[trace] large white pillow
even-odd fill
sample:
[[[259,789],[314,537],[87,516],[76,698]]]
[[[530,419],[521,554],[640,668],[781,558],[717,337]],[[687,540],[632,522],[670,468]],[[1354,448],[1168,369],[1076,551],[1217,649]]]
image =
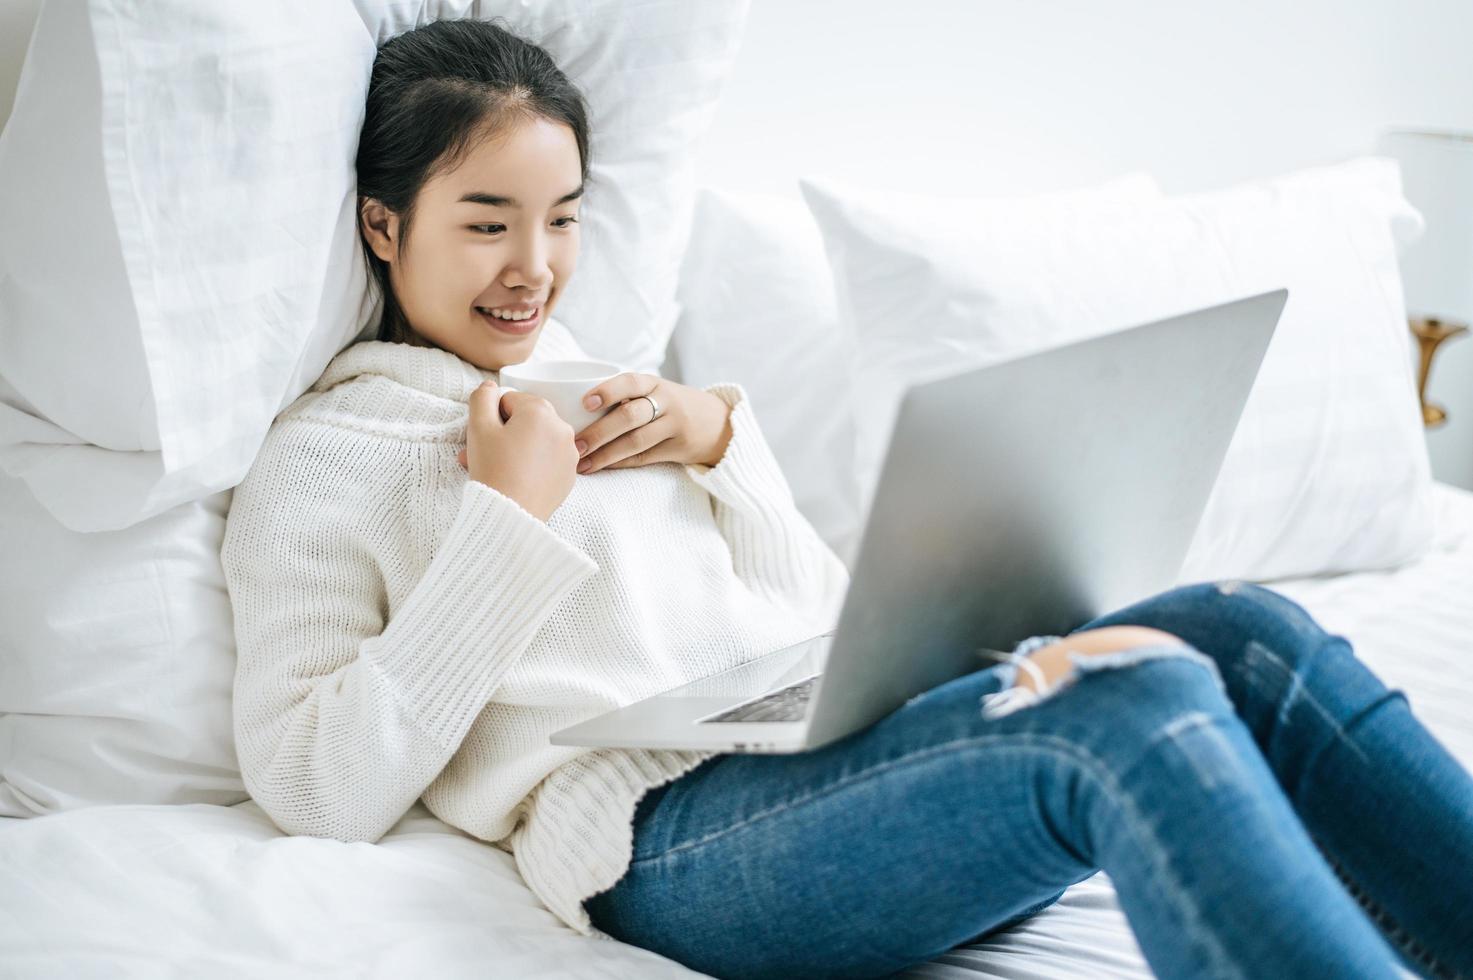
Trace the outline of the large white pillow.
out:
[[[737,380],[745,386],[802,511],[840,558],[852,566],[863,526],[854,406],[870,411],[870,394],[853,391],[856,345],[851,331],[842,329],[823,239],[801,199],[707,187],[699,193],[679,288],[681,315],[674,341],[682,382],[699,386],[719,380]],[[977,198],[961,202],[974,218],[1010,208],[1038,209],[1109,210],[1161,195],[1150,175],[1134,173],[1092,186],[1015,199]]]
[[[73,530],[115,530],[232,486],[244,477],[273,417],[311,384],[336,352],[370,334],[376,312],[358,251],[353,163],[376,43],[431,20],[494,17],[547,50],[587,97],[593,162],[582,217],[584,252],[558,313],[589,352],[639,370],[658,370],[675,318],[675,281],[693,193],[692,161],[738,47],[749,0],[547,0],[540,2],[341,0],[215,4],[160,0],[142,17],[128,4],[75,2],[42,7],[10,119],[0,139],[0,361],[0,468],[23,479],[58,520]]]
[[[1070,210],[993,212],[984,221],[956,200],[866,193],[808,179],[799,185],[824,234],[844,315],[857,334],[857,386],[871,411],[861,416],[859,463],[866,500],[873,491],[878,466],[905,384],[1274,288],[1289,287],[1288,301],[1182,570],[1182,580],[1234,577],[1260,579],[1395,566],[1421,556],[1431,541],[1430,474],[1413,381],[1397,254],[1423,230],[1422,216],[1401,195],[1399,169],[1390,159],[1364,158],[1210,192],[1144,202],[1108,215]]]
[[[142,17],[128,5],[74,2],[43,5],[22,72],[12,115],[0,139],[0,208],[11,231],[0,242],[0,465],[29,484],[43,505],[66,526],[79,531],[118,529],[231,486],[243,477],[272,418],[364,324],[365,276],[353,255],[352,162],[375,44],[350,3],[197,4],[161,1]]]

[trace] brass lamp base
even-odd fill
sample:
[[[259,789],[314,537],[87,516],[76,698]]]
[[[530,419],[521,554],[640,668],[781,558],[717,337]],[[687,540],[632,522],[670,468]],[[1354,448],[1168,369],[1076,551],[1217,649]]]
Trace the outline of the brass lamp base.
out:
[[[1425,394],[1433,357],[1437,349],[1444,341],[1469,331],[1468,325],[1433,317],[1418,317],[1409,320],[1409,327],[1417,339],[1420,347],[1420,363],[1418,375],[1418,394],[1422,409],[1424,428],[1434,428],[1446,423],[1447,413],[1442,407],[1428,402]]]

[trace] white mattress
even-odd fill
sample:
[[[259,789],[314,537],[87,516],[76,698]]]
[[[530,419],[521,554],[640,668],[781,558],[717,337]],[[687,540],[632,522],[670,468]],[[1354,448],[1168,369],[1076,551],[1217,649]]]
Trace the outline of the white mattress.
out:
[[[281,835],[252,801],[235,806],[104,806],[31,820],[0,820],[0,976],[69,978],[215,975],[277,977],[297,975],[565,978],[648,978],[704,976],[639,948],[580,936],[557,921],[522,883],[510,855],[446,826],[418,804],[376,845]],[[1274,584],[1355,643],[1361,655],[1387,682],[1406,691],[1414,710],[1466,766],[1473,767],[1473,536],[1473,494],[1439,485],[1440,533],[1436,551],[1413,568]],[[990,941],[958,949],[901,975],[910,977],[977,978],[1150,977],[1105,874],[1075,885],[1055,906]]]

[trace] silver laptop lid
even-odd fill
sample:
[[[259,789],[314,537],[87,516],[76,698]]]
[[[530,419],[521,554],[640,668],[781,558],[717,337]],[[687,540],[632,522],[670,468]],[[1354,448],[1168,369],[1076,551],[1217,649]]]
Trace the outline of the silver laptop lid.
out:
[[[829,729],[852,729],[856,716],[878,719],[911,695],[981,666],[971,651],[978,647],[1006,650],[1028,635],[1065,634],[1095,616],[1168,588],[1174,583],[1288,294],[1280,289],[910,386],[901,401],[833,644],[843,655],[829,660],[816,692],[810,740],[825,740]],[[864,682],[888,659],[884,685]],[[820,691],[832,685],[845,696],[824,698]]]

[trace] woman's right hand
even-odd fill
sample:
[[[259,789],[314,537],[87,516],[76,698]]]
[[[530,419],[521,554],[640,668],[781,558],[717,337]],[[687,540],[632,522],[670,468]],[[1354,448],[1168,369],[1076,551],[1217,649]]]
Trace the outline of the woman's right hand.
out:
[[[470,478],[494,488],[545,522],[570,493],[575,480],[578,456],[572,427],[557,414],[550,401],[528,392],[512,391],[502,392],[498,411],[498,386],[488,380],[470,394],[466,446],[459,454],[459,462],[468,469]]]

